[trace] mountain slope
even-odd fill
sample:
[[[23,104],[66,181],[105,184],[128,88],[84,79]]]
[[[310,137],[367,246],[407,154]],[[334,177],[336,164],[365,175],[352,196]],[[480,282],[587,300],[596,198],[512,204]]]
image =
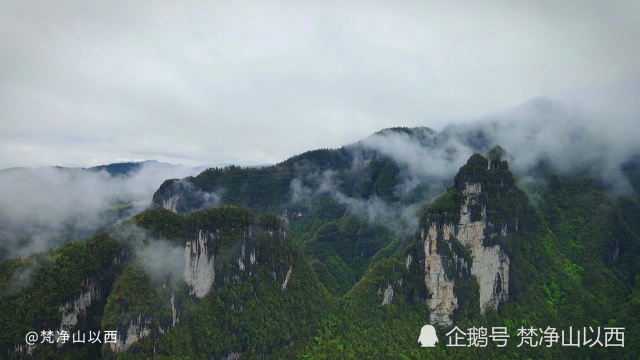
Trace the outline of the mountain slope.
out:
[[[160,209],[139,214],[133,220],[87,242],[71,242],[51,254],[51,259],[38,265],[35,258],[2,263],[2,294],[0,305],[0,318],[10,331],[3,331],[0,340],[3,353],[16,358],[29,354],[37,357],[56,356],[102,356],[110,358],[124,351],[144,357],[159,354],[170,356],[219,357],[240,354],[250,357],[276,352],[281,353],[317,331],[322,314],[331,302],[312,270],[288,237],[279,217],[267,214],[257,218],[247,209],[226,207],[179,215]],[[24,335],[35,328],[86,332],[99,330],[117,332],[117,342],[89,347],[70,344],[57,349],[54,345],[24,346]],[[18,291],[10,291],[15,279],[28,269],[31,263],[34,267],[31,281]]]
[[[87,241],[71,241],[56,250],[0,262],[0,324],[0,352],[19,359],[29,354],[44,358],[110,357],[271,358],[632,358],[640,352],[638,294],[640,243],[640,201],[637,194],[592,172],[600,165],[563,172],[543,159],[533,167],[510,171],[519,160],[497,146],[485,155],[467,153],[470,148],[486,148],[495,141],[485,129],[451,129],[438,133],[426,128],[384,130],[359,143],[334,150],[311,151],[270,167],[209,169],[194,177],[166,180],[154,195],[154,207]],[[539,334],[548,328],[592,334],[592,329],[625,328],[625,347],[541,345],[520,347],[520,330],[534,327]],[[117,331],[118,341],[112,344],[24,346],[24,334],[41,329]],[[505,327],[511,337],[503,349],[490,341],[486,347],[448,347],[446,333],[454,329]],[[423,325],[434,324],[441,342],[433,349],[421,349],[416,342]],[[620,168],[632,189],[638,189],[640,177],[638,162],[630,161]],[[470,147],[454,147],[454,137]]]
[[[472,156],[455,177],[454,185],[428,207],[422,215],[418,236],[388,259],[375,262],[343,300],[345,304],[319,335],[316,344],[306,350],[308,355],[319,356],[330,354],[357,358],[371,354],[404,358],[500,358],[634,358],[640,340],[637,336],[636,300],[627,285],[616,282],[600,283],[604,291],[600,294],[594,293],[589,281],[576,278],[576,266],[563,250],[563,244],[532,205],[524,192],[517,187],[505,161],[494,150],[488,160],[477,154]],[[551,327],[559,332],[586,328],[591,336],[590,327],[618,326],[627,328],[626,348],[546,346],[519,346],[519,329],[533,327],[539,332]],[[454,325],[463,330],[474,327],[505,327],[511,337],[503,349],[490,342],[486,347],[446,347],[447,340],[443,335],[452,330]],[[436,325],[441,343],[436,349],[420,349],[415,345],[421,326],[428,323]],[[620,314],[620,306],[631,319]],[[610,274],[612,270],[606,270],[600,276]],[[582,267],[589,263],[580,261]]]

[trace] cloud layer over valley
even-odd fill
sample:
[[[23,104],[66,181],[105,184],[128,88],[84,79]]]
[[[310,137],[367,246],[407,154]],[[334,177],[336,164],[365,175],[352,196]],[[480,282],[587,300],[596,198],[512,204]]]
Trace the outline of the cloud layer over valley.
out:
[[[42,251],[72,238],[82,238],[92,235],[95,231],[143,210],[150,205],[152,195],[164,180],[170,178],[182,178],[199,172],[190,168],[159,163],[150,162],[144,164],[138,169],[126,175],[112,175],[103,170],[99,171],[51,167],[36,169],[8,169],[0,172],[0,215],[1,241],[0,250],[14,256],[20,256]]]

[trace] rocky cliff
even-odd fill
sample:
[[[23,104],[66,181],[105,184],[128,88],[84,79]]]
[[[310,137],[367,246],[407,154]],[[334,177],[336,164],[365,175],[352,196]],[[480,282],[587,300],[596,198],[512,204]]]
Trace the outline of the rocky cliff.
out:
[[[96,284],[94,280],[90,278],[85,278],[80,285],[81,292],[77,297],[63,304],[59,308],[61,315],[61,320],[59,330],[61,332],[65,331],[70,334],[71,334],[78,324],[80,317],[86,314],[88,308],[97,300],[102,297],[100,284]],[[60,348],[64,346],[64,342],[58,342],[57,345]]]
[[[478,295],[470,297],[478,299],[480,313],[498,308],[499,304],[509,299],[509,286],[510,258],[504,248],[505,241],[509,241],[510,233],[518,233],[518,212],[506,213],[501,210],[508,206],[510,194],[517,191],[513,179],[506,162],[499,159],[489,161],[476,153],[460,170],[455,180],[455,184],[423,214],[419,231],[419,246],[406,255],[406,266],[409,270],[418,258],[417,271],[421,271],[428,294],[424,300],[430,311],[430,322],[442,325],[452,325],[454,312],[460,307],[460,281],[477,283]]]
[[[206,298],[218,298],[228,287],[242,285],[252,278],[259,270],[270,275],[272,282],[271,286],[281,292],[285,291],[295,275],[294,252],[280,220],[274,214],[255,219],[250,210],[234,207],[207,209],[186,215],[171,214],[163,209],[152,210],[168,216],[178,218],[187,217],[184,223],[187,239],[175,239],[184,253],[184,265],[179,277],[172,275],[159,280],[148,276],[134,262],[128,265],[116,282],[107,303],[103,327],[118,330],[117,342],[108,345],[112,353],[126,351],[139,342],[148,339],[155,350],[162,335],[174,328],[179,322],[183,306],[190,308]],[[231,307],[245,306],[233,295]],[[189,294],[179,293],[184,286]],[[258,286],[254,280],[251,286]],[[270,285],[263,283],[259,287]]]

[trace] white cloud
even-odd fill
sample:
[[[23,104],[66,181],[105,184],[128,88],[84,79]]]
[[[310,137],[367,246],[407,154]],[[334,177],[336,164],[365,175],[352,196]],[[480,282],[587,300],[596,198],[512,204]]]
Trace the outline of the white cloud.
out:
[[[467,119],[509,107],[536,96],[558,93],[572,95],[589,105],[592,98],[582,90],[606,85],[613,89],[640,81],[640,13],[636,2],[532,2],[524,4],[508,2],[363,2],[211,2],[189,1],[173,3],[111,1],[106,3],[30,1],[4,1],[0,6],[0,166],[90,166],[122,159],[154,159],[193,166],[226,163],[253,164],[274,163],[309,149],[340,146],[362,138],[384,127],[426,125],[438,130],[451,120]],[[609,110],[618,106],[613,99],[597,106]]]
[[[4,189],[0,194],[0,242],[0,250],[5,250],[14,255],[26,255],[43,251],[69,239],[59,237],[76,235],[82,238],[89,236],[101,228],[110,225],[115,217],[105,216],[105,212],[119,204],[131,204],[132,206],[125,214],[133,215],[143,210],[150,205],[152,196],[164,180],[170,178],[182,178],[197,173],[195,169],[158,163],[147,163],[138,170],[126,176],[112,176],[104,171],[96,172],[78,169],[43,168],[39,169],[20,169],[6,170],[0,173],[0,188]]]

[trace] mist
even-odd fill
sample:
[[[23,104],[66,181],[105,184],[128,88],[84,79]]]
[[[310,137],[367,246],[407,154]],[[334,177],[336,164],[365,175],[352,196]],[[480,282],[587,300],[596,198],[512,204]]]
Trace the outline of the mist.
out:
[[[389,157],[407,169],[410,175],[402,186],[404,187],[431,177],[446,179],[451,179],[474,152],[485,154],[492,148],[499,145],[507,151],[511,170],[524,181],[539,164],[544,164],[559,174],[564,175],[579,173],[587,173],[607,186],[610,193],[616,196],[628,195],[634,192],[622,170],[624,164],[640,154],[640,143],[636,140],[640,132],[640,122],[630,114],[625,115],[590,112],[580,107],[575,107],[545,98],[537,98],[511,110],[483,117],[471,122],[451,124],[438,133],[426,128],[414,130],[418,135],[411,136],[404,132],[384,131],[373,135],[359,143],[367,149],[375,150]]]
[[[90,237],[97,231],[142,211],[150,205],[153,194],[164,180],[170,178],[180,178],[196,174],[196,170],[180,166],[175,166],[159,163],[144,163],[140,168],[126,175],[112,175],[104,171],[48,167],[37,169],[10,169],[0,172],[0,218],[1,238],[0,255],[12,257],[28,255],[48,250],[73,238],[81,239]]]
[[[398,197],[397,201],[385,201],[375,195],[365,199],[349,197],[343,192],[336,172],[329,170],[322,172],[308,168],[298,168],[298,177],[291,182],[291,203],[311,206],[311,199],[321,195],[329,195],[335,201],[343,205],[353,214],[376,224],[380,224],[398,234],[412,234],[417,228],[420,214],[425,206],[441,194],[473,153],[487,154],[493,147],[500,146],[506,150],[510,168],[535,203],[538,199],[535,191],[540,188],[542,180],[535,176],[535,170],[542,164],[560,175],[585,174],[604,185],[608,193],[614,197],[631,195],[635,192],[623,170],[624,164],[640,155],[640,143],[635,139],[640,133],[640,122],[632,120],[629,113],[626,118],[613,114],[590,112],[582,108],[545,98],[536,98],[516,108],[480,118],[474,121],[451,124],[439,132],[426,127],[411,128],[409,132],[401,129],[385,129],[347,147],[354,159],[352,173],[363,170],[362,158],[375,152],[395,161],[401,171],[394,192]],[[427,188],[429,193],[416,199],[411,197],[417,187]]]
[[[326,193],[355,214],[376,223],[382,223],[394,232],[414,232],[421,208],[442,192],[460,168],[474,152],[486,153],[497,144],[508,152],[510,167],[522,185],[529,186],[537,181],[530,176],[535,168],[543,164],[559,174],[585,173],[604,184],[612,196],[625,196],[634,192],[621,167],[640,153],[640,144],[636,139],[640,131],[640,124],[633,113],[615,114],[588,111],[583,108],[544,98],[537,98],[513,109],[485,116],[474,121],[450,124],[439,132],[426,128],[413,128],[411,132],[384,130],[347,147],[354,157],[374,151],[395,161],[401,169],[400,182],[394,190],[400,201],[396,203],[386,202],[374,196],[368,199],[353,199],[342,192],[334,173],[300,166],[295,169],[299,177],[291,182],[291,202],[298,203]],[[151,163],[128,175],[113,176],[104,171],[56,168],[28,169],[8,169],[0,172],[0,225],[1,231],[0,256],[24,256],[47,250],[73,238],[87,238],[98,230],[143,210],[150,204],[152,195],[165,179],[192,176],[198,172],[190,168]],[[206,193],[194,188],[188,181],[182,181],[179,196],[183,193],[199,198],[203,206],[218,206],[223,189],[216,193]],[[427,198],[411,199],[413,191],[424,184],[431,190]],[[175,209],[174,202],[158,205]],[[359,171],[354,161],[354,171]]]
[[[180,278],[185,267],[184,246],[180,244],[175,244],[165,239],[152,237],[145,229],[127,222],[115,228],[110,234],[111,238],[131,249],[133,256],[133,261],[139,265],[153,280],[162,281],[171,276]]]
[[[171,192],[168,198],[158,202],[154,201],[152,206],[160,206],[174,212],[185,212],[192,211],[196,209],[201,209],[218,206],[221,204],[221,200],[226,190],[223,188],[219,188],[215,191],[208,192],[200,189],[185,179],[179,179],[172,184],[171,188]],[[181,206],[181,200],[184,200],[184,196],[188,197],[190,203],[191,203],[190,207],[185,207]]]
[[[365,199],[351,197],[340,191],[340,182],[337,178],[337,173],[331,169],[321,172],[312,171],[304,175],[303,179],[297,178],[292,181],[290,186],[291,192],[291,204],[312,207],[312,199],[324,195],[330,196],[332,200],[346,207],[348,212],[365,220],[372,224],[381,225],[391,232],[404,236],[413,234],[417,228],[420,213],[426,203],[422,201],[412,203],[400,202],[386,202],[375,195]]]
[[[22,266],[17,268],[13,273],[9,279],[4,290],[6,295],[12,295],[20,292],[30,286],[33,277],[42,266],[47,265],[52,262],[51,254],[38,254],[40,255],[31,257],[26,261],[22,263]]]

